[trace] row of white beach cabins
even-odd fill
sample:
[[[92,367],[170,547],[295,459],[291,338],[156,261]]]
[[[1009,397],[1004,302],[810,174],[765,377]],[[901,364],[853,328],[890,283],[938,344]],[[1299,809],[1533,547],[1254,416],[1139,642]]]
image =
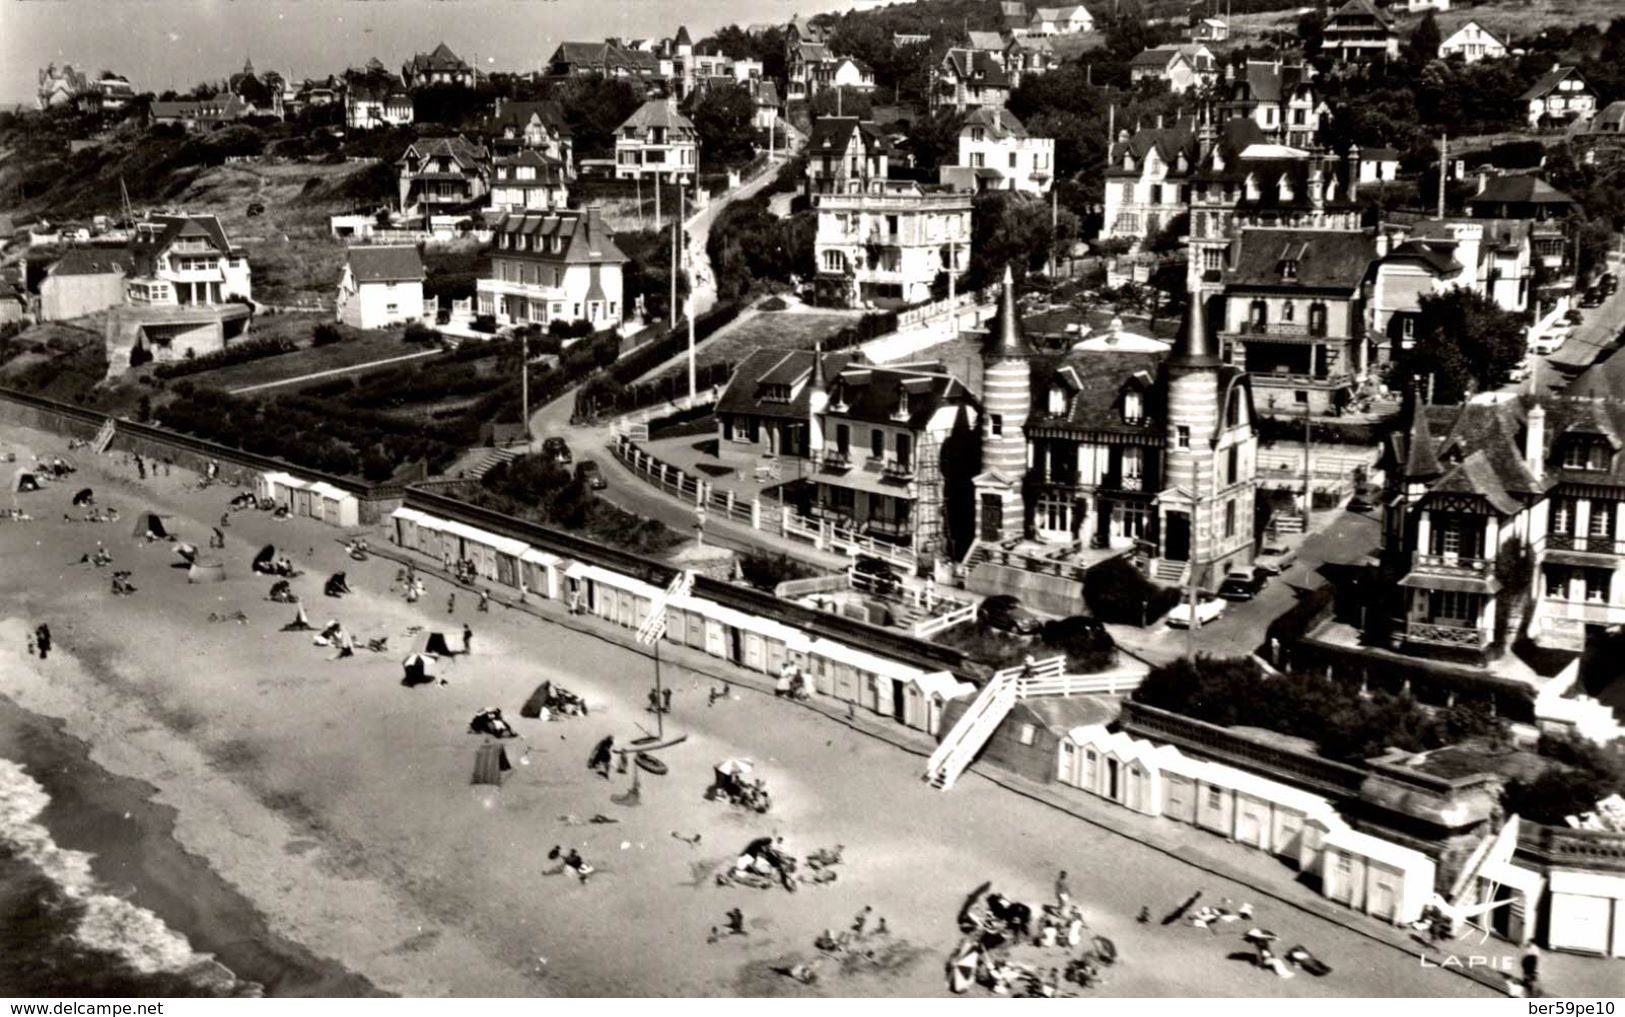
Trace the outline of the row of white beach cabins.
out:
[[[1325,897],[1386,922],[1401,924],[1419,920],[1435,889],[1436,865],[1426,854],[1352,829],[1322,796],[1095,725],[1071,729],[1058,743],[1054,779],[1144,815],[1191,825],[1280,858],[1318,877]],[[941,737],[946,703],[977,691],[947,670],[903,661],[691,592],[669,598],[666,639],[750,670],[776,676],[788,661],[812,675],[815,693],[889,717],[910,728]],[[631,556],[548,529],[548,543],[580,547],[580,558],[542,548],[494,529],[534,533],[533,523],[503,527],[504,517],[410,490],[389,518],[393,543],[440,563],[470,560],[481,579],[517,592],[563,602],[575,610],[636,631],[666,590]],[[1545,946],[1625,958],[1625,875],[1553,869],[1547,876],[1502,858],[1486,864],[1468,894],[1473,900],[1491,892],[1508,902],[1488,914],[1496,933],[1520,945],[1534,940],[1543,893],[1550,894]],[[341,526],[355,525],[356,496],[281,473],[262,474],[260,493],[300,514]],[[784,615],[786,608],[773,600],[763,608]]]

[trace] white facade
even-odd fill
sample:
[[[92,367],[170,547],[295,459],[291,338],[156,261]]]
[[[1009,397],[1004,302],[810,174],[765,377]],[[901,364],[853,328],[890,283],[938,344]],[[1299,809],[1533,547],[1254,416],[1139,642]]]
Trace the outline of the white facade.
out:
[[[1094,27],[1093,17],[1082,4],[1062,7],[1040,7],[1035,10],[1028,25],[1028,35],[1049,36],[1067,34],[1079,34],[1092,31]]]
[[[1465,62],[1472,63],[1487,59],[1498,59],[1507,56],[1507,48],[1501,40],[1474,21],[1469,21],[1441,42],[1438,52],[1440,59],[1459,55]]]
[[[862,92],[874,91],[876,85],[873,69],[850,57],[843,57],[836,62],[830,82],[830,86],[850,89]]]
[[[991,123],[984,123],[975,116],[960,129],[957,166],[978,170],[995,170],[999,177],[996,185],[989,184],[988,189],[1023,191],[1035,194],[1047,194],[1054,176],[1055,168],[1054,139],[1028,136],[1024,130],[1019,131],[1000,129],[999,121],[1011,115],[995,110],[986,112]]]
[[[1576,71],[1571,68],[1560,80],[1555,81],[1549,89],[1538,95],[1532,95],[1527,100],[1527,119],[1531,128],[1541,127],[1542,121],[1563,122],[1590,117],[1597,109],[1596,97]]]
[[[358,281],[350,265],[342,268],[336,301],[336,314],[339,321],[359,329],[383,329],[419,322],[425,322],[422,280],[390,280]]]
[[[1625,957],[1625,876],[1593,872],[1553,870],[1549,879],[1550,908],[1548,944],[1552,949],[1598,954],[1606,957]]]
[[[877,298],[896,299],[912,305],[930,300],[931,288],[939,273],[949,270],[950,248],[955,271],[962,271],[969,262],[972,196],[923,190],[916,185],[899,183],[875,194],[827,194],[817,197],[818,223],[814,253],[821,276],[847,275],[852,286],[851,303],[857,306]]]

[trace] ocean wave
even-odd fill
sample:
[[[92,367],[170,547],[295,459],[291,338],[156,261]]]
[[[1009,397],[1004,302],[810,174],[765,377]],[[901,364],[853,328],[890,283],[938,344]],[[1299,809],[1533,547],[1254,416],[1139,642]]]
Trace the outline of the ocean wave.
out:
[[[155,914],[106,891],[98,884],[91,867],[92,854],[60,847],[38,818],[51,802],[50,794],[17,763],[0,757],[0,842],[50,880],[79,913],[72,937],[83,948],[117,958],[139,974],[180,976],[212,994],[231,995],[257,994],[258,986],[243,982],[211,956],[194,950],[186,937],[174,931]]]

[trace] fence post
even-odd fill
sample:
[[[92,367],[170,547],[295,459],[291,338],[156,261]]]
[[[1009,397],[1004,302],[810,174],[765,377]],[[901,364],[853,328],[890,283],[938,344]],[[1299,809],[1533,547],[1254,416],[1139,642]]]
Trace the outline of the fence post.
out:
[[[815,541],[815,548],[822,551],[827,549],[829,543],[831,526],[829,520],[820,520],[818,531]]]
[[[760,530],[762,527],[762,508],[760,498],[753,498],[751,502],[751,526],[753,530]]]
[[[726,513],[731,520],[734,514],[736,497],[734,491],[731,490],[726,492]]]
[[[790,527],[791,509],[790,505],[781,505],[780,511],[779,532],[781,536],[787,533]]]
[[[708,495],[706,482],[696,477],[695,482],[695,489],[696,507],[701,507],[706,505]]]

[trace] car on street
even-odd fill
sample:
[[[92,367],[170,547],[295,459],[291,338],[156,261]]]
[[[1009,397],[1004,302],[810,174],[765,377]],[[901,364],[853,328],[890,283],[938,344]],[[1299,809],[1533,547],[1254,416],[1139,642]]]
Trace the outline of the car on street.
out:
[[[1532,352],[1539,355],[1547,355],[1557,352],[1572,334],[1572,326],[1563,325],[1552,327],[1533,341]]]
[[[1267,585],[1268,575],[1255,568],[1248,570],[1233,570],[1228,573],[1218,589],[1218,597],[1231,601],[1247,601],[1252,599]]]
[[[1281,575],[1297,560],[1297,550],[1283,545],[1265,545],[1254,559],[1254,567],[1266,575]]]
[[[1580,297],[1580,308],[1596,308],[1602,304],[1604,297],[1599,286],[1593,286]],[[1576,316],[1574,311],[1570,311],[1570,320],[1574,320]]]
[[[1578,308],[1572,308],[1564,314],[1564,322],[1569,325],[1577,326],[1584,323],[1584,313]],[[1589,291],[1586,295],[1581,297],[1579,308],[1586,308],[1598,306],[1601,302],[1599,295],[1595,303],[1588,303],[1587,301],[1591,295]]]
[[[590,459],[578,464],[576,468],[576,477],[592,490],[601,490],[607,488],[607,483],[598,464]]]
[[[988,627],[1022,635],[1030,635],[1036,633],[1042,625],[1042,620],[1021,605],[1017,597],[1002,594],[988,597],[978,607],[977,615],[979,623]]]
[[[1197,602],[1195,610],[1195,621],[1197,629],[1203,627],[1219,619],[1225,611],[1226,601],[1215,597],[1205,596]],[[1167,612],[1166,621],[1168,626],[1174,628],[1188,628],[1191,624],[1192,610],[1188,601],[1182,601]]]
[[[1610,272],[1603,275],[1599,282],[1598,287],[1605,296],[1611,295],[1618,289],[1618,279],[1615,273]]]
[[[855,587],[868,589],[877,594],[886,594],[895,592],[901,588],[902,582],[901,578],[894,568],[882,559],[870,556],[858,556],[851,569]]]
[[[571,451],[563,438],[554,436],[545,439],[542,446],[542,455],[545,461],[567,467],[571,465],[572,459]]]
[[[1508,372],[1508,380],[1512,382],[1521,382],[1529,377],[1531,370],[1531,363],[1527,356]]]
[[[1366,512],[1381,506],[1382,489],[1379,485],[1367,483],[1357,487],[1348,504],[1349,511]]]

